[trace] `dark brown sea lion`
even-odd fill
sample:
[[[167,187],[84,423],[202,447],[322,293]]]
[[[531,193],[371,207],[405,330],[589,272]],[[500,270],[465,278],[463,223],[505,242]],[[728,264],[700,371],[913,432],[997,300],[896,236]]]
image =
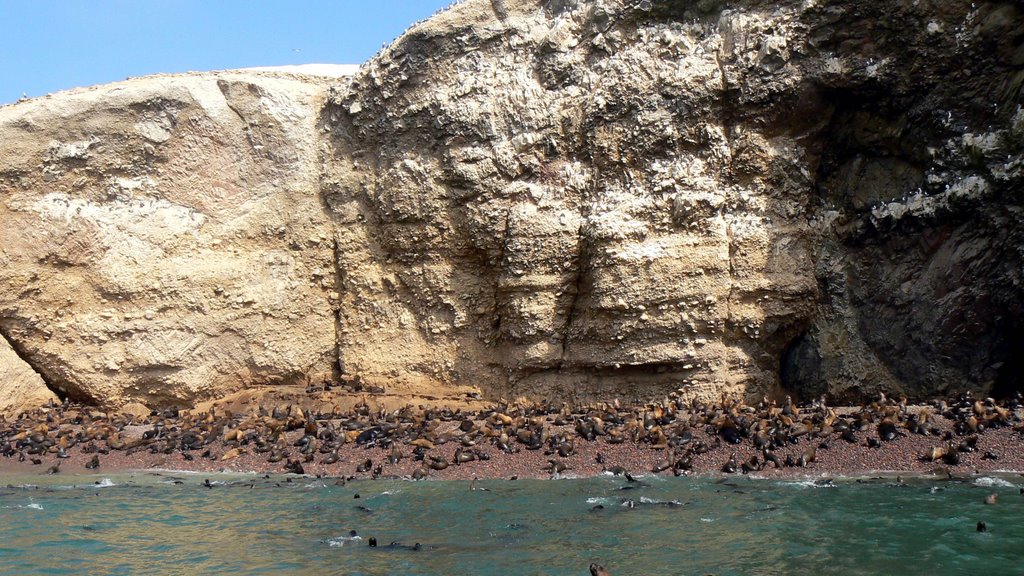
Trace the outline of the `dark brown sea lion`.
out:
[[[735,453],[733,453],[725,464],[721,468],[722,472],[729,473],[736,473],[739,466],[737,460]]]

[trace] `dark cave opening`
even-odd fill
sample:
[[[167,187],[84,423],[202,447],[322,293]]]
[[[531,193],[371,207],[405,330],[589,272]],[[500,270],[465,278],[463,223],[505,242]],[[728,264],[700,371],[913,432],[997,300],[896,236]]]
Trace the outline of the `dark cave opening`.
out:
[[[826,392],[827,388],[823,379],[820,375],[821,358],[815,342],[808,332],[803,332],[791,340],[784,348],[779,358],[779,366],[778,370],[780,387],[795,400],[802,401],[818,397]]]
[[[1024,392],[1024,320],[1015,317],[1012,322],[1003,332],[1004,336],[1000,352],[1003,362],[999,369],[990,394],[995,398],[1007,398],[1018,392]]]

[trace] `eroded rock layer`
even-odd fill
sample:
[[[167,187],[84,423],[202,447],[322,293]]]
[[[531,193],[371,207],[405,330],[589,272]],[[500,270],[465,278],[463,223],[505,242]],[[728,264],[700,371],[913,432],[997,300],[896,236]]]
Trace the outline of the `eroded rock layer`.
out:
[[[0,283],[0,331],[53,387],[96,402],[186,403],[252,386],[349,375],[411,393],[479,387],[489,396],[577,399],[655,397],[678,389],[685,396],[782,394],[850,398],[880,390],[915,396],[966,389],[1003,393],[1021,388],[1022,298],[1024,11],[1012,2],[845,1],[467,0],[414,27],[348,79],[331,81],[280,73],[223,73],[139,80],[27,102],[0,110]]]

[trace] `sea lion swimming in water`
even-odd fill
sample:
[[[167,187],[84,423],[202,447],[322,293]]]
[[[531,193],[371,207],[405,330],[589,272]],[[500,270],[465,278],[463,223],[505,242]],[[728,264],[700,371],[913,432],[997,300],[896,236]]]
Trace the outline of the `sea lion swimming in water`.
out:
[[[418,542],[417,542],[412,545],[406,545],[399,543],[401,542],[393,541],[386,548],[393,549],[397,549],[414,551],[418,551],[422,549],[422,545]]]
[[[343,546],[348,542],[354,542],[363,539],[358,534],[356,530],[350,530],[347,536],[342,536],[330,539],[325,541],[321,540],[322,543],[327,543],[328,545],[333,547],[338,546],[338,547]]]
[[[641,481],[636,479],[628,472],[624,472],[625,477],[627,481],[627,485],[621,486],[617,489],[622,490],[630,490],[640,488],[650,487],[650,484]]]
[[[589,570],[592,576],[611,576],[609,571],[601,565],[592,562],[589,566]]]
[[[412,545],[404,545],[397,541],[393,541],[385,547],[381,547],[385,549],[418,551],[424,548],[418,541]],[[368,547],[375,548],[379,548],[377,539],[374,537],[370,537],[368,541]]]

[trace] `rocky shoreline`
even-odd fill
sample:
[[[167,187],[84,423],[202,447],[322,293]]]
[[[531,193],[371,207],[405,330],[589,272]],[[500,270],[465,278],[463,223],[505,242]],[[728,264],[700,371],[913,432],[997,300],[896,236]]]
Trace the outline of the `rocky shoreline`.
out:
[[[293,473],[345,479],[394,478],[453,480],[586,477],[606,473],[641,475],[751,474],[779,478],[871,475],[884,472],[945,477],[991,472],[1024,472],[1024,412],[1019,396],[1004,402],[963,396],[914,406],[882,398],[859,407],[830,407],[820,401],[806,405],[763,403],[753,407],[731,400],[713,404],[669,400],[627,408],[615,402],[581,406],[498,405],[478,410],[442,408],[374,408],[365,399],[348,409],[319,414],[290,405],[239,414],[215,407],[203,412],[154,411],[148,415],[109,414],[92,408],[65,403],[25,413],[15,420],[0,421],[0,474],[113,473],[152,469],[212,472]]]

